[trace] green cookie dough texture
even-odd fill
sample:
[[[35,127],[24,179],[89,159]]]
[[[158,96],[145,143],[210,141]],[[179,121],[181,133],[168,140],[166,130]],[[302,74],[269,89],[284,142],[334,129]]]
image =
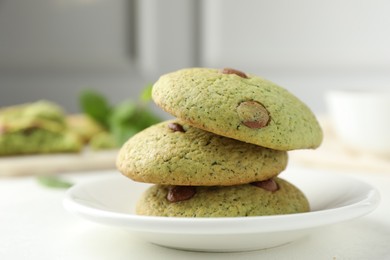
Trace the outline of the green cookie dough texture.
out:
[[[188,68],[163,75],[153,86],[152,95],[153,99],[157,105],[167,112],[194,126],[214,133],[246,142],[278,150],[292,150],[318,147],[322,141],[322,131],[316,117],[308,107],[297,98],[285,89],[267,80],[254,75],[246,74],[247,78],[234,74],[224,74],[221,70],[204,68]],[[256,110],[246,106],[242,109],[236,110],[244,102],[261,105],[269,112],[264,119],[261,109],[258,113],[254,112],[252,119],[256,120],[258,116],[261,124],[246,124],[242,117],[250,117],[249,112]],[[269,119],[269,123],[260,121]]]
[[[79,152],[82,148],[82,144],[79,138],[68,130],[65,121],[65,117],[60,107],[53,103],[43,100],[37,102],[20,105],[4,108],[0,110],[0,156],[26,154],[47,153],[70,152]]]
[[[273,192],[248,184],[229,186],[196,187],[196,193],[192,198],[178,202],[168,202],[167,196],[170,186],[162,185],[153,185],[145,191],[139,200],[136,207],[136,213],[140,215],[175,217],[233,217],[256,216],[287,214],[309,212],[309,203],[304,194],[296,187],[292,184],[280,178],[274,178],[280,189]]]
[[[203,186],[222,185],[233,185],[265,180],[277,175],[285,169],[288,160],[286,151],[278,151],[224,137],[193,127],[178,120],[169,120],[150,127],[135,135],[124,144],[119,152],[117,159],[117,168],[125,175],[135,181],[159,184],[178,185],[199,185]],[[172,130],[168,125],[178,123],[182,125],[184,132]]]

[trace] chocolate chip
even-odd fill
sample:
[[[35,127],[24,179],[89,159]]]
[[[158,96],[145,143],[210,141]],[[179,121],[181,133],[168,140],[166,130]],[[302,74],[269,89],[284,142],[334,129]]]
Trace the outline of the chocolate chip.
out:
[[[255,182],[251,183],[253,185],[257,187],[265,189],[265,190],[273,192],[278,190],[279,188],[276,182],[272,179],[267,179],[269,180]]]
[[[196,188],[193,186],[171,186],[169,189],[167,196],[167,200],[171,202],[177,202],[187,200],[191,198],[195,195],[196,191]]]
[[[229,68],[225,68],[221,70],[221,73],[226,74],[237,74],[235,75],[239,76],[243,78],[248,78],[246,74],[245,73],[235,69]]]
[[[270,120],[269,112],[267,110],[263,105],[255,101],[244,101],[239,104],[237,108],[237,112],[240,119],[242,123],[246,126],[250,128],[257,129],[267,126]]]
[[[169,122],[168,127],[175,132],[177,131],[181,132],[185,132],[185,131],[182,125],[181,125],[177,123],[170,123]]]

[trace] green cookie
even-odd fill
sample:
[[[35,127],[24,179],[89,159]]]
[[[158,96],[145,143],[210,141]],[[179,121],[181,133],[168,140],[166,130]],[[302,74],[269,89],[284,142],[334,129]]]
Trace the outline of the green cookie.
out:
[[[65,121],[65,116],[61,108],[54,103],[42,100],[36,102],[9,107],[0,109],[0,156],[27,154],[49,153],[70,152],[79,152],[82,148],[82,143],[78,137],[67,128]]]
[[[135,181],[159,184],[178,185],[198,185],[202,186],[225,185],[234,185],[269,179],[284,170],[287,164],[287,152],[274,150],[220,136],[194,127],[176,120],[170,120],[152,126],[130,138],[122,147],[117,158],[117,168],[125,175]]]
[[[296,97],[285,89],[265,79],[231,69],[222,70],[203,68],[188,68],[164,75],[153,85],[152,96],[156,104],[166,111],[192,125],[210,132],[242,141],[278,150],[289,150],[318,147],[322,140],[322,131],[312,111]]]
[[[172,202],[172,190],[176,187],[161,185],[154,185],[145,191],[139,200],[136,207],[136,213],[140,215],[178,217],[234,217],[257,216],[285,214],[300,213],[309,211],[309,203],[304,194],[296,187],[290,183],[282,179],[275,177],[274,179],[279,189],[275,191],[271,191],[249,184],[231,186],[197,187],[191,187],[192,193],[181,193],[188,196],[183,200]]]

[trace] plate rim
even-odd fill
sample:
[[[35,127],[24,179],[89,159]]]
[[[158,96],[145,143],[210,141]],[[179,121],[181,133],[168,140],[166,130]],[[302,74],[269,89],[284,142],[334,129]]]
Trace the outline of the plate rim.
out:
[[[371,212],[379,205],[380,199],[380,193],[376,188],[364,181],[348,176],[343,175],[338,177],[346,178],[362,185],[366,188],[366,196],[362,199],[356,202],[340,207],[302,213],[278,215],[266,216],[206,218],[170,217],[148,216],[143,216],[99,209],[81,203],[74,198],[74,193],[91,185],[95,185],[105,181],[123,178],[118,172],[118,175],[102,178],[87,182],[80,183],[68,189],[63,200],[63,205],[65,209],[72,213],[94,222],[97,222],[101,224],[126,228],[133,231],[155,233],[178,234],[193,234],[199,235],[203,234],[214,235],[222,234],[267,233],[293,231],[315,228],[345,221],[363,216]],[[323,175],[324,173],[317,171],[317,174]]]

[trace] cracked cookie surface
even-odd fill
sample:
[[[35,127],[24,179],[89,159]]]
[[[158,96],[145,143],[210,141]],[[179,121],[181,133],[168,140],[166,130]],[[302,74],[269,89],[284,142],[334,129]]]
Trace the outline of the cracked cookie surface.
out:
[[[136,181],[159,184],[174,185],[197,185],[202,186],[225,185],[233,185],[265,180],[274,177],[284,170],[287,164],[287,152],[274,150],[243,142],[217,135],[191,126],[179,120],[175,119],[166,121],[152,126],[135,135],[124,144],[119,152],[117,159],[117,168],[126,176]]]

